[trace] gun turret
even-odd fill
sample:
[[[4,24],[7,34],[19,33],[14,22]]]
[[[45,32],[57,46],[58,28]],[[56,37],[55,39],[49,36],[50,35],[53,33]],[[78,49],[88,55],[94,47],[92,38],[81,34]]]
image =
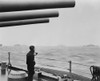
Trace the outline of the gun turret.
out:
[[[6,12],[15,11],[30,10],[46,9],[63,8],[68,8],[76,6],[75,5],[75,1],[73,0],[35,0],[37,1],[31,0],[23,0],[25,1],[21,0],[23,1],[19,0],[0,0],[0,12]]]

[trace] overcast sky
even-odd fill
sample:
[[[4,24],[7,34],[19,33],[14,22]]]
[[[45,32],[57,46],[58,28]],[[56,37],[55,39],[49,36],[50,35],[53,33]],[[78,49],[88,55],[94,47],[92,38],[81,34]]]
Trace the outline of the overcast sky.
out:
[[[29,45],[31,44],[41,46],[59,45],[73,46],[77,46],[91,44],[100,45],[100,0],[76,0],[76,4],[75,8],[70,8],[58,9],[59,11],[60,16],[58,18],[54,18],[50,20],[50,23],[44,24],[29,25],[23,26],[19,26],[7,28],[0,28],[0,43],[7,45],[22,44]]]

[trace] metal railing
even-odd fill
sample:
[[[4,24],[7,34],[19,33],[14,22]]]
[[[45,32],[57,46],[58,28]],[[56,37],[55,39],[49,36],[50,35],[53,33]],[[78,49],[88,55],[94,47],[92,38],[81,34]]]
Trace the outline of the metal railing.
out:
[[[71,61],[65,61],[68,62],[69,66],[68,66],[67,70],[69,70],[69,73],[72,73],[73,69],[74,70],[72,66],[75,64],[76,65],[84,66],[90,68],[91,65],[88,65],[80,63],[74,62],[70,60]],[[8,52],[8,64],[6,65],[11,66],[11,54],[12,53]],[[90,75],[90,73],[85,73],[88,74]],[[55,61],[60,61],[58,60],[57,60]],[[21,59],[21,61],[22,61],[22,60]]]
[[[92,76],[90,70],[91,65],[88,65],[84,64],[71,61],[68,61],[69,65],[69,69],[68,69],[71,74],[73,70],[75,72],[73,68],[72,67],[73,65],[77,65],[78,66],[77,70],[81,73],[85,75],[84,76],[92,77],[90,76]],[[78,69],[82,67],[85,67],[87,69]],[[77,72],[80,76],[82,74],[80,74]],[[75,70],[76,70],[76,69],[75,68]]]

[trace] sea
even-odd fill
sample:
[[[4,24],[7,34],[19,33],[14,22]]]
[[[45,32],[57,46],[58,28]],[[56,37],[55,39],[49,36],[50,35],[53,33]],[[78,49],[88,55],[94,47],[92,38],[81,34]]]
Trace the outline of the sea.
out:
[[[36,46],[36,49],[35,49],[38,54],[39,55],[35,56],[36,66],[50,67],[60,69],[66,70],[68,73],[69,69],[69,62],[70,60],[72,64],[71,70],[72,68],[72,72],[83,76],[89,77],[91,78],[90,66],[94,65],[99,67],[100,65],[100,47],[96,45],[92,45],[76,46],[69,46],[71,47],[67,46],[60,45],[58,46]],[[8,63],[8,52],[10,52],[10,61],[13,66],[21,67],[22,68],[26,69],[26,54],[27,54],[29,50],[28,46],[24,45],[16,45],[12,46],[0,46],[0,62],[4,62],[3,61]]]

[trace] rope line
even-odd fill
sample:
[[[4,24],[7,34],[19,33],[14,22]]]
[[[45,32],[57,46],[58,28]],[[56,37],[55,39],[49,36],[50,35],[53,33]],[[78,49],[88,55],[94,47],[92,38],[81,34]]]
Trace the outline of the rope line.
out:
[[[83,66],[90,67],[90,65],[80,64],[82,63],[71,62],[74,64],[82,65]]]

